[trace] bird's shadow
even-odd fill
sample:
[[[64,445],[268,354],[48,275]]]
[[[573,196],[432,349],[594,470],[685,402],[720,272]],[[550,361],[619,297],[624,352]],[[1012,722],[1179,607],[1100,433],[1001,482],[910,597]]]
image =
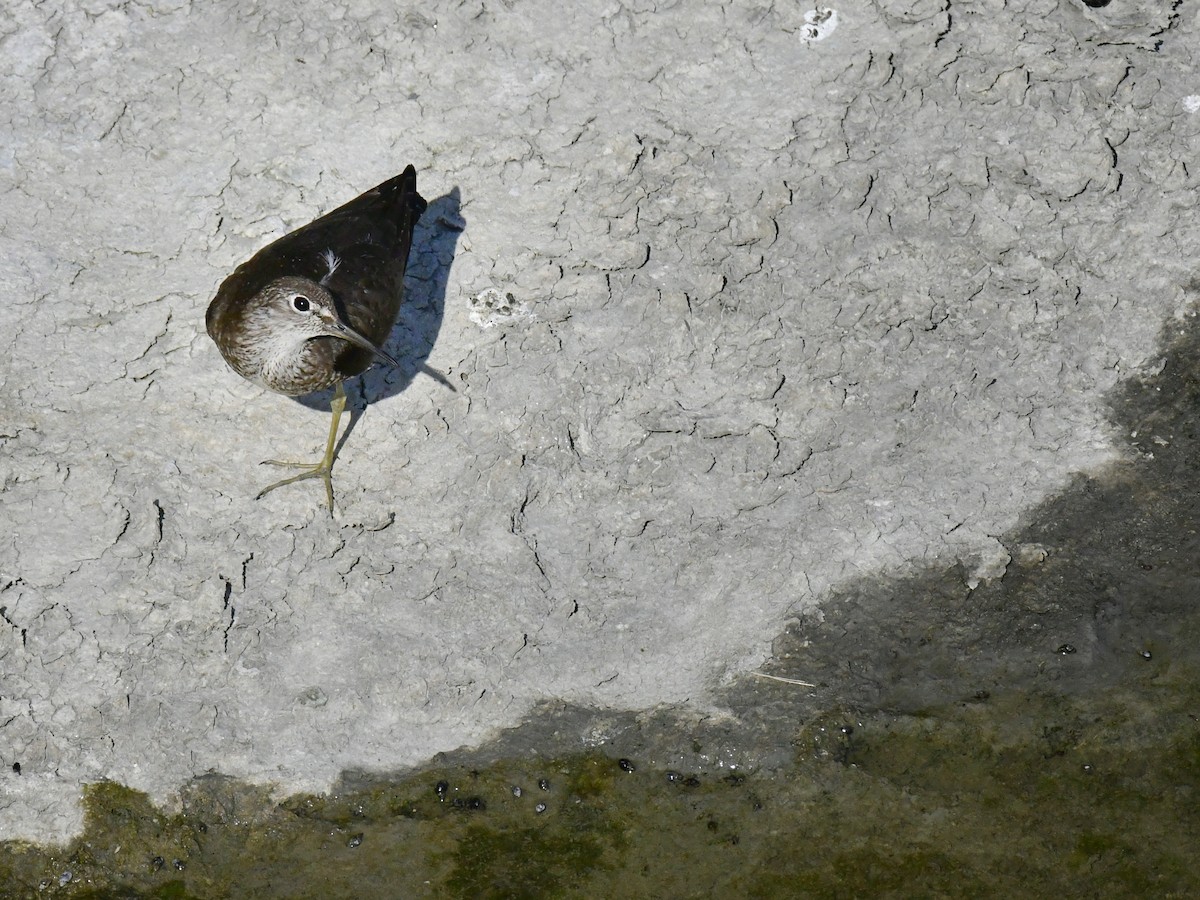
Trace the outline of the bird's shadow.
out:
[[[447,193],[430,202],[415,230],[405,282],[405,293],[397,321],[383,349],[402,363],[403,369],[397,369],[379,360],[363,374],[346,382],[347,405],[350,421],[338,442],[337,451],[341,450],[368,405],[395,396],[404,390],[422,371],[435,343],[443,321],[448,280],[459,237],[466,225],[460,211],[460,190],[455,186]],[[324,390],[293,398],[306,407],[329,411],[333,390]],[[437,389],[449,392],[454,389],[447,385]]]

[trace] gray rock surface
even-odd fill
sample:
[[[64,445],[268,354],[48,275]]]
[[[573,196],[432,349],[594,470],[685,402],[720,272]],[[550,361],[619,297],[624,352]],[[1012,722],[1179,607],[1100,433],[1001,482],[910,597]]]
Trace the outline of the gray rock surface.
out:
[[[1124,377],[1154,368],[1162,325],[1183,314],[1200,241],[1194,210],[1200,107],[1195,10],[1118,3],[1094,11],[1073,0],[845,3],[826,10],[790,3],[436,2],[411,11],[364,2],[284,2],[253,12],[231,4],[135,3],[28,4],[4,0],[0,26],[0,468],[0,838],[58,839],[79,829],[79,785],[113,778],[169,802],[186,779],[212,770],[293,791],[324,789],[345,769],[391,770],[488,737],[548,699],[615,709],[710,706],[714,688],[759,667],[784,624],[853,577],[961,558],[972,581],[1003,574],[1009,554],[996,538],[1029,506],[1115,456],[1102,395]],[[334,470],[340,510],[331,522],[312,483],[253,498],[273,476],[258,460],[318,454],[328,414],[255,388],[226,369],[203,329],[203,310],[222,277],[262,245],[412,163],[431,206],[414,243],[409,310],[389,347],[444,370],[459,390],[379,367],[349,389],[362,414]]]

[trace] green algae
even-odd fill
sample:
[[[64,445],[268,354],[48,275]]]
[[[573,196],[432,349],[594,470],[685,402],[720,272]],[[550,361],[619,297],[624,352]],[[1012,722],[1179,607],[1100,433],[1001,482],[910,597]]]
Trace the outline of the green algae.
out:
[[[64,849],[7,844],[0,851],[0,878],[9,897],[552,897],[724,896],[791,897],[1027,895],[1029,891],[1067,896],[1194,896],[1200,883],[1190,864],[1200,835],[1200,737],[1187,710],[1195,708],[1194,679],[1178,677],[1172,694],[1156,689],[1157,715],[1147,716],[1136,688],[1080,696],[1011,694],[904,715],[855,716],[839,707],[792,730],[793,762],[776,772],[670,772],[592,752],[545,759],[501,759],[488,766],[447,765],[322,796],[304,795],[273,804],[263,791],[222,778],[190,785],[181,811],[167,814],[138,792],[109,782],[88,788],[86,832]]]

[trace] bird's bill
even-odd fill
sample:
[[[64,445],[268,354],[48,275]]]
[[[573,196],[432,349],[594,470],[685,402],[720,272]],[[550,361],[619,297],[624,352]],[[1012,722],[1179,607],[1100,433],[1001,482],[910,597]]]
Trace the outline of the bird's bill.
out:
[[[339,321],[327,321],[325,323],[330,336],[339,337],[373,353],[395,367],[400,368],[399,362],[379,347],[351,327]]]

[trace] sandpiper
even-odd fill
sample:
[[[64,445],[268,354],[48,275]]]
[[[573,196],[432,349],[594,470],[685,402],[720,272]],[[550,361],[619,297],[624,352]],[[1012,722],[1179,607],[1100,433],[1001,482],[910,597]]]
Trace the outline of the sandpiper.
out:
[[[340,418],[347,401],[342,381],[366,371],[377,356],[398,367],[399,363],[382,349],[396,320],[403,297],[403,283],[415,225],[428,204],[416,190],[416,170],[410,165],[400,174],[333,211],[271,243],[237,268],[221,285],[206,314],[206,329],[230,367],[248,380],[282,394],[297,396],[334,386],[331,425],[323,458],[312,464],[267,459],[266,464],[299,468],[302,472],[267,486],[257,497],[283,485],[314,477],[322,478],[331,515],[334,503],[331,476]]]

